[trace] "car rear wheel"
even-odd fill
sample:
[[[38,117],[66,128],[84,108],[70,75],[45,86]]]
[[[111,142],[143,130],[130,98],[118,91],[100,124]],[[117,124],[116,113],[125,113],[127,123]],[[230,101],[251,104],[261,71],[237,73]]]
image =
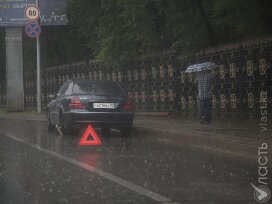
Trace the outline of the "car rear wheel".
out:
[[[110,133],[110,128],[102,128],[102,130],[101,134],[104,136],[110,136],[111,132]]]
[[[130,136],[132,129],[132,124],[121,128],[120,127],[120,132],[121,136]]]
[[[69,126],[65,120],[65,118],[62,112],[60,112],[59,118],[61,130],[64,132],[62,133],[70,133],[71,130]]]
[[[76,134],[80,131],[78,130],[80,129],[72,128],[72,124],[67,123],[67,122],[62,112],[60,112],[59,121],[60,121],[60,125],[62,132],[68,135],[75,134]]]

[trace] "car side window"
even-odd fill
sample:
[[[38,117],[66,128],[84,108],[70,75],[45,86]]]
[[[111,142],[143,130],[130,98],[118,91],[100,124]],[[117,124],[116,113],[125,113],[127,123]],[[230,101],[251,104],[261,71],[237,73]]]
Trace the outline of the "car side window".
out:
[[[65,94],[68,88],[69,84],[72,84],[69,82],[67,82],[64,87],[62,91],[61,92],[61,96],[65,95],[67,94]]]
[[[71,82],[68,81],[62,85],[57,94],[57,96],[61,96],[64,95],[64,94],[66,91],[68,87],[68,84]]]
[[[65,88],[66,92],[65,90],[65,95],[71,95],[72,93],[73,87],[73,83],[68,83],[67,88],[66,90]]]

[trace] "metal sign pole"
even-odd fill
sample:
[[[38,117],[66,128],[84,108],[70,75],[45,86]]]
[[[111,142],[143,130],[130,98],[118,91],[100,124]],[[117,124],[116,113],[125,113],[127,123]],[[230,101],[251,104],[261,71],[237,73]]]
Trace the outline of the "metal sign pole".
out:
[[[41,69],[40,56],[40,40],[38,35],[37,40],[37,112],[40,113],[41,113],[41,71],[40,67]],[[39,7],[39,0],[36,0],[36,6]]]

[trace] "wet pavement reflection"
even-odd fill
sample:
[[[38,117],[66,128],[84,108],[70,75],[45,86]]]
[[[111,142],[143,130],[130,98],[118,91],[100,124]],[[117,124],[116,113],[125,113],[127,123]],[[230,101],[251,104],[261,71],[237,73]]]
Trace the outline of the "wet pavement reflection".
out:
[[[124,180],[170,199],[167,203],[254,203],[253,190],[250,183],[256,181],[257,173],[256,163],[237,157],[224,155],[206,150],[184,145],[163,142],[157,139],[155,135],[138,135],[134,133],[129,137],[121,137],[118,131],[111,131],[111,135],[101,135],[100,130],[96,130],[102,142],[102,146],[79,146],[80,135],[83,131],[77,135],[69,135],[59,136],[57,131],[47,132],[45,122],[12,120],[0,120],[0,195],[1,203],[162,203],[119,184],[99,175],[74,165],[66,161],[13,140],[9,136],[19,138],[26,142],[62,155],[108,173],[113,176]]]

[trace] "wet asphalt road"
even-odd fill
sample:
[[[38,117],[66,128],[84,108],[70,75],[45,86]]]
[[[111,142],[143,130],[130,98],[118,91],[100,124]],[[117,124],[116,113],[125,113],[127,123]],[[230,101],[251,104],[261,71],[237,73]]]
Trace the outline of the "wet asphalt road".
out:
[[[117,131],[112,131],[110,135],[102,135],[97,131],[103,144],[99,146],[78,146],[80,135],[69,135],[59,136],[57,131],[47,132],[45,122],[0,119],[0,204],[12,203],[19,204],[24,203],[28,204],[35,203],[69,203],[96,204],[127,203],[144,204],[161,203],[165,204],[184,203],[255,203],[251,183],[257,182],[257,161],[248,160],[238,157],[224,155],[207,150],[194,148],[189,145],[176,144],[158,140],[155,135],[138,135],[134,133],[129,137],[121,137]]]

